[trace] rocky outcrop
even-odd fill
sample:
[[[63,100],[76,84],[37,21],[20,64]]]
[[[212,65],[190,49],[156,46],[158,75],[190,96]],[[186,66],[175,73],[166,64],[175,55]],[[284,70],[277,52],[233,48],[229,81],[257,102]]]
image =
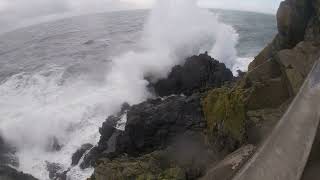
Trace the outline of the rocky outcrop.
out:
[[[311,16],[312,12],[312,8],[311,1],[307,0],[286,0],[282,2],[281,3],[277,13],[277,17],[278,31],[281,39],[284,43],[282,44],[284,44],[283,48],[291,48],[304,39],[304,33],[306,28],[308,24],[308,21]]]
[[[120,133],[117,139],[116,146],[116,151],[119,152],[135,156],[143,152],[151,152],[157,149],[166,147],[173,139],[175,137],[188,131],[195,131],[203,129],[206,125],[201,109],[200,102],[200,95],[193,95],[189,97],[181,96],[175,96],[169,97],[164,100],[159,99],[149,100],[141,104],[133,106],[127,111],[127,119],[126,130]]]
[[[254,61],[250,64],[248,72],[235,81],[230,71],[222,64],[216,61],[205,54],[188,58],[184,65],[174,67],[168,77],[152,84],[155,93],[161,97],[167,97],[162,99],[153,99],[131,107],[127,106],[117,115],[109,117],[100,130],[101,138],[98,146],[93,148],[84,158],[83,167],[94,166],[95,170],[91,180],[114,179],[189,179],[230,179],[252,155],[255,149],[254,145],[259,145],[269,134],[282,116],[293,98],[300,88],[314,63],[320,56],[320,18],[320,0],[285,0],[281,4],[277,14],[278,30],[279,32],[270,44],[256,56]],[[122,121],[125,117],[127,121],[126,128],[119,131],[117,122]],[[234,154],[227,155],[238,149]]]
[[[58,163],[54,163],[46,162],[47,170],[49,173],[49,178],[52,180],[67,180],[67,173],[68,173],[70,169],[66,170],[65,171],[62,165]]]
[[[7,143],[6,143],[4,139],[0,136],[0,165],[9,165],[16,166],[18,165],[18,161],[15,156],[15,148],[14,148]]]
[[[224,84],[233,83],[232,73],[224,65],[205,54],[188,58],[184,66],[175,66],[168,78],[152,85],[157,93],[167,97],[148,100],[142,103],[132,106],[124,105],[121,111],[115,115],[110,117],[105,121],[100,129],[101,138],[97,146],[92,149],[85,157],[80,167],[85,168],[91,165],[96,167],[92,179],[174,179],[197,179],[205,175],[206,170],[215,162],[232,152],[242,145],[246,140],[244,129],[245,125],[245,114],[241,92],[232,96],[231,92],[223,90],[219,93],[211,92],[212,97],[207,97],[205,91],[210,88],[223,86]],[[213,115],[209,109],[212,103],[208,101],[217,104],[219,115]],[[126,119],[125,129],[119,130],[119,123]],[[240,108],[239,110],[229,111],[229,108]],[[239,115],[243,115],[243,119],[235,119]],[[229,112],[233,112],[234,116],[229,118]],[[217,100],[212,99],[216,94]],[[208,107],[208,111],[203,110]]]
[[[218,143],[215,147],[224,148],[228,148],[230,152],[234,151],[241,144],[245,141],[245,128],[246,114],[244,94],[241,90],[237,89],[232,90],[224,88],[220,89],[216,89],[209,91],[203,99],[202,104],[203,111],[207,122],[207,131],[209,138]]]
[[[281,3],[277,13],[278,34],[272,42],[260,53],[256,56],[255,60],[251,63],[249,67],[249,71],[253,70],[260,65],[271,59],[280,51],[286,49],[291,49],[295,47],[299,43],[303,41],[315,42],[319,42],[319,11],[319,5],[318,1],[304,0],[286,0]]]
[[[194,56],[187,58],[184,64],[173,67],[172,71],[167,78],[160,80],[153,85],[155,92],[160,96],[168,96],[174,94],[181,94],[190,95],[196,91],[200,91],[201,89],[216,88],[220,87],[233,80],[233,75],[231,71],[226,68],[225,64],[221,63],[218,61],[212,58],[206,53],[198,56]]]
[[[19,171],[12,167],[17,167],[19,164],[17,157],[16,156],[15,157],[16,149],[5,141],[0,134],[0,180],[36,180],[36,178],[32,177],[32,176]]]
[[[77,165],[85,153],[91,149],[92,147],[93,149],[93,145],[91,144],[85,144],[83,145],[73,154],[71,160],[72,158],[72,162],[71,165],[73,166]]]
[[[0,165],[0,179],[3,180],[38,180],[30,175],[28,175],[18,171],[15,169],[8,166],[6,166]]]
[[[271,43],[260,53],[256,57],[249,67],[249,71],[238,87],[250,92],[247,95],[246,107],[248,111],[261,111],[265,109],[276,109],[282,106],[286,102],[293,98],[297,94],[305,79],[309,73],[315,61],[319,59],[320,55],[320,45],[319,36],[320,32],[319,13],[320,6],[317,0],[312,1],[306,0],[284,0],[281,4],[277,14],[278,30],[279,32]]]
[[[286,110],[290,102],[299,91],[315,62],[320,58],[320,0],[287,0],[281,3],[277,16],[279,33],[275,38],[255,59],[249,66],[249,71],[239,87],[246,91],[249,91],[246,104],[248,118],[246,131],[248,136],[248,142],[254,143],[258,143],[266,138],[265,134],[270,132]],[[318,172],[319,164],[318,147],[316,143],[302,179],[316,179],[320,176]]]
[[[178,138],[192,134],[195,136],[201,136],[202,130],[207,126],[201,109],[200,96],[196,94],[189,97],[183,96],[171,96],[164,99],[157,99],[149,100],[140,104],[130,107],[125,113],[127,120],[125,131],[120,131],[116,129],[116,121],[119,121],[124,114],[109,117],[100,130],[101,136],[98,146],[93,149],[88,155],[84,162],[88,161],[89,157],[97,158],[95,154],[101,154],[98,156],[116,156],[122,154],[127,154],[134,157],[153,152],[158,149],[164,149],[173,143]],[[92,162],[88,164],[93,164]]]
[[[283,50],[278,52],[275,58],[282,66],[282,70],[283,70],[285,75],[288,80],[288,84],[287,85],[289,88],[292,94],[297,94],[304,81],[304,80],[308,75],[314,63],[320,56],[320,48],[314,45],[314,43],[306,41],[304,41],[300,43],[295,47],[296,48]]]
[[[135,158],[126,156],[121,156],[112,160],[104,158],[100,159],[93,175],[91,179],[100,180],[108,179],[112,180],[141,179],[166,179],[175,180],[196,179],[204,175],[207,165],[215,159],[214,154],[204,147],[201,141],[199,141],[188,139],[188,141],[181,141],[178,143],[163,150],[159,150]]]

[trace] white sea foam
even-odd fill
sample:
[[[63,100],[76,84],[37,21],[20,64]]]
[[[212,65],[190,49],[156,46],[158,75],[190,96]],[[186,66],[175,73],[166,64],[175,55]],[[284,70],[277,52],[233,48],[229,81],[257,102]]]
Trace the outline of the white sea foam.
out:
[[[248,68],[249,64],[255,59],[252,57],[239,57],[237,58],[236,58],[233,67],[232,65],[232,69],[231,69],[234,75],[237,75],[237,71],[240,70],[243,72],[247,72],[248,70]]]
[[[22,72],[9,78],[0,85],[0,130],[5,138],[19,149],[17,153],[20,161],[20,169],[41,179],[48,179],[48,173],[46,169],[46,161],[60,164],[67,169],[71,163],[71,155],[84,143],[96,144],[99,139],[98,129],[107,116],[116,112],[124,101],[134,105],[152,96],[146,87],[148,83],[145,79],[146,75],[155,79],[165,77],[173,66],[182,62],[185,57],[207,51],[214,57],[226,63],[229,68],[234,69],[239,62],[235,61],[236,57],[235,47],[238,40],[238,36],[232,27],[219,22],[217,17],[207,10],[198,8],[194,0],[160,0],[155,6],[145,26],[142,38],[139,44],[139,50],[133,51],[114,57],[104,81],[98,83],[92,83],[82,76],[69,79],[65,79],[65,68],[51,65],[42,68],[42,70],[29,73]],[[73,167],[68,175],[70,179],[80,180],[85,178],[92,173],[92,169],[82,171],[77,167]],[[49,151],[48,146],[51,140],[56,138],[63,146],[59,152]]]

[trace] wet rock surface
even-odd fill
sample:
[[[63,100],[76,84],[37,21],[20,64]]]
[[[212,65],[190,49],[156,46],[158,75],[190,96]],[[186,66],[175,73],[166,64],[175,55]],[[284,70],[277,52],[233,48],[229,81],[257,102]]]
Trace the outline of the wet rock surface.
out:
[[[57,163],[54,163],[46,162],[48,173],[49,171],[49,178],[52,180],[67,180],[67,174],[69,170],[64,171],[64,169],[62,165]]]
[[[223,86],[224,84],[233,80],[234,78],[232,72],[226,68],[225,64],[221,63],[208,55],[207,53],[198,55],[187,58],[185,63],[182,65],[175,66],[167,78],[160,80],[153,85],[156,93],[160,96],[168,96],[174,94],[181,94],[190,95],[196,91],[203,89],[210,88],[215,88]]]
[[[142,152],[150,152],[156,149],[165,147],[169,144],[173,137],[175,137],[187,131],[193,131],[202,130],[206,125],[200,105],[200,95],[194,95],[189,97],[181,96],[175,96],[169,97],[164,100],[159,99],[149,100],[141,104],[133,106],[127,111],[127,119],[126,130],[120,133],[117,138],[116,149],[117,152],[126,153],[130,155],[138,155]]]
[[[71,165],[73,166],[77,165],[85,153],[93,147],[93,145],[91,144],[85,144],[83,145],[73,154],[71,160],[72,158],[72,162]]]
[[[15,148],[10,145],[0,136],[0,180],[36,180],[35,178],[30,175],[25,174],[21,172],[12,167],[15,167],[19,165],[19,163],[17,157],[15,156],[15,152],[16,152]]]
[[[121,117],[111,116],[109,117],[100,130],[101,138],[97,147],[93,148],[85,158],[83,165],[85,168],[89,164],[93,165],[92,159],[97,159],[97,157],[105,157],[112,158],[122,154],[126,154],[135,157],[152,152],[158,149],[164,149],[174,142],[177,137],[190,133],[201,134],[206,127],[206,123],[201,109],[200,96],[196,94],[189,97],[183,96],[173,96],[163,99],[153,99],[131,107],[126,111],[127,121],[125,132],[115,129],[116,123]]]
[[[9,165],[16,166],[18,165],[18,161],[14,154],[15,154],[16,151],[14,147],[10,146],[8,143],[6,143],[4,139],[0,136],[0,165]]]
[[[38,180],[30,175],[28,175],[18,171],[15,169],[11,167],[3,165],[0,165],[0,180]]]

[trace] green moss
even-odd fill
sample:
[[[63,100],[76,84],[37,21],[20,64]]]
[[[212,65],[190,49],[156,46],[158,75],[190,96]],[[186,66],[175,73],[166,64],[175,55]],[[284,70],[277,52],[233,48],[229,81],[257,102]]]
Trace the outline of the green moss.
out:
[[[245,128],[245,123],[246,115],[244,99],[244,91],[240,89],[231,90],[226,88],[219,88],[221,89],[216,89],[209,91],[203,100],[202,105],[205,117],[207,121],[208,129],[208,133],[212,136],[219,134],[233,138],[238,141],[242,142],[244,138]]]
[[[159,175],[158,179],[161,180],[184,180],[186,179],[184,170],[180,169],[182,168],[174,167],[176,168],[171,168],[166,170],[162,173]]]
[[[104,179],[113,180],[186,180],[185,174],[185,170],[177,166],[176,162],[173,162],[169,157],[167,151],[157,151],[150,154],[145,155],[141,157],[136,158],[122,157],[115,159],[111,161],[106,159],[100,161],[99,165],[95,169],[94,175],[93,175],[92,179],[99,180],[106,180]]]

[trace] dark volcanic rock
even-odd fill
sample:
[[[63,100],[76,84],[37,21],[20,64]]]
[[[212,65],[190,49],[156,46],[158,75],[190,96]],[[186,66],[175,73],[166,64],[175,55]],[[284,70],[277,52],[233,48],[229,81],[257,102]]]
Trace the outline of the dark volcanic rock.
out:
[[[91,144],[85,144],[81,146],[72,156],[72,163],[71,165],[73,166],[77,165],[84,154],[94,146]]]
[[[183,94],[190,95],[195,91],[199,91],[200,89],[220,87],[226,83],[233,80],[233,75],[231,71],[227,69],[225,65],[212,58],[206,53],[198,56],[193,56],[187,59],[184,65],[180,66],[180,65],[174,67],[168,77],[168,78],[160,80],[152,85],[156,93],[160,96],[166,96],[174,94]]]
[[[18,161],[16,157],[15,156],[15,151],[16,151],[14,147],[10,146],[9,144],[5,142],[3,138],[0,135],[0,165],[9,165],[16,166],[18,165]]]
[[[54,163],[46,162],[47,169],[49,173],[49,178],[53,180],[66,180],[67,178],[67,173],[68,173],[70,169],[65,171],[64,172],[62,165],[58,164],[59,163]]]
[[[146,152],[150,152],[156,149],[166,147],[173,138],[188,131],[202,130],[206,125],[200,105],[200,95],[193,95],[189,97],[181,96],[175,96],[169,97],[164,100],[159,99],[147,101],[138,105],[132,106],[127,113],[127,121],[126,130],[120,133],[116,140],[116,152],[121,153],[126,153],[134,156]]]
[[[30,175],[25,174],[16,170],[16,169],[6,166],[0,165],[0,180],[38,180]]]
[[[118,122],[122,115],[118,114],[118,116],[110,116],[103,124],[102,128],[100,128],[101,138],[97,147],[94,147],[85,157],[83,163],[79,166],[82,168],[92,167],[98,158],[105,157],[111,159],[121,154],[127,154],[131,156],[137,156],[141,154],[149,153],[157,149],[165,148],[169,145],[179,136],[192,132],[201,133],[206,126],[200,103],[200,95],[195,94],[189,97],[183,96],[172,96],[165,99],[159,99],[149,100],[140,104],[132,106],[126,111],[127,115],[127,124],[124,132],[115,128],[117,120]]]
[[[83,161],[80,165],[80,168],[85,169],[91,167],[89,166],[94,166],[96,160],[104,153],[114,152],[115,146],[115,139],[120,132],[120,131],[115,128],[117,123],[120,119],[121,114],[125,112],[123,107],[122,110],[116,115],[118,116],[110,116],[103,124],[99,131],[101,135],[100,140],[98,144],[98,146],[92,148],[84,157]],[[126,103],[126,108],[130,107]]]

